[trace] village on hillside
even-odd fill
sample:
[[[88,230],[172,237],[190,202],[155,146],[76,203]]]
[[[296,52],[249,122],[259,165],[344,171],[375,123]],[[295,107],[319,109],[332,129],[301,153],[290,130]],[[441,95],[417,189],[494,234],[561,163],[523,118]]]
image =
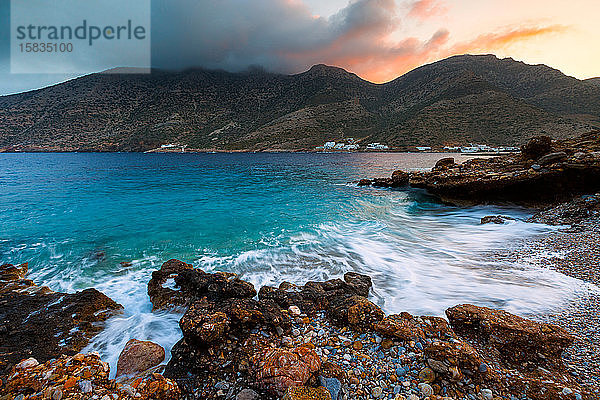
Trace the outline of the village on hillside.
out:
[[[479,144],[469,143],[468,145],[450,146],[439,147],[431,146],[416,146],[403,149],[403,151],[414,152],[437,152],[460,153],[489,153],[494,154],[520,151],[519,147],[509,146],[491,146],[484,144]],[[353,138],[346,138],[339,142],[333,141],[328,141],[321,146],[318,146],[314,149],[319,152],[345,152],[368,151],[397,151],[397,149],[392,149],[386,144],[378,142],[369,143],[363,146]]]

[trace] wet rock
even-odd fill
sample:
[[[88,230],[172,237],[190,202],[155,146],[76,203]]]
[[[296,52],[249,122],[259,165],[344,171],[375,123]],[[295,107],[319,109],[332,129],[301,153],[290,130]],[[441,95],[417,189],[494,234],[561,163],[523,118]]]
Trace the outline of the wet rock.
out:
[[[159,271],[154,271],[148,286],[148,293],[155,309],[162,309],[172,307],[187,307],[193,302],[205,297],[210,301],[218,301],[231,298],[251,298],[256,296],[256,291],[251,283],[239,279],[236,274],[223,272],[207,273],[181,261],[172,259],[164,263]]]
[[[0,331],[0,367],[6,370],[21,360],[32,357],[41,362],[57,357],[62,354],[73,355],[86,346],[90,339],[101,330],[104,321],[122,310],[121,306],[95,289],[88,289],[72,294],[54,292],[46,287],[41,287],[26,278],[27,264],[16,266],[6,265],[0,266],[0,319],[3,327]]]
[[[498,215],[496,216],[486,216],[482,218],[480,223],[483,225],[483,224],[487,224],[491,223],[496,224],[503,224],[508,221],[514,220],[515,219],[507,216]]]
[[[152,277],[148,284],[148,294],[153,305],[154,310],[174,307],[187,306],[192,302],[186,293],[168,286],[173,286],[175,277],[185,270],[190,270],[194,268],[191,264],[187,264],[179,260],[171,259],[162,264],[160,269],[152,272]]]
[[[393,172],[391,177],[392,187],[400,187],[408,185],[410,176],[409,173],[399,170]]]
[[[307,346],[301,346],[290,349],[274,348],[268,348],[257,353],[252,359],[252,363],[253,373],[259,386],[264,389],[275,395],[284,395],[289,387],[302,386],[312,377],[318,372],[321,366],[321,362],[319,357],[314,350]]]
[[[370,186],[372,183],[373,182],[369,179],[362,179],[358,181],[357,185],[360,186]]]
[[[150,341],[140,341],[135,339],[131,339],[127,343],[118,358],[116,377],[119,377],[125,375],[134,375],[146,371],[155,366],[160,364],[165,358],[165,350],[159,345]]]
[[[498,354],[499,358],[510,365],[522,366],[524,362],[550,369],[562,366],[561,353],[574,342],[574,337],[563,329],[553,325],[531,321],[500,310],[493,310],[488,308],[471,305],[461,305],[447,309],[446,313],[454,330],[459,336],[468,338]]]
[[[523,155],[531,159],[536,160],[541,157],[553,151],[552,140],[549,136],[539,136],[539,137],[535,137],[529,140],[529,142],[521,147],[521,151]]]
[[[349,272],[344,275],[344,280],[338,279],[334,279],[323,282],[308,282],[303,286],[299,286],[286,282],[281,283],[279,288],[275,288],[267,286],[262,287],[259,292],[259,298],[261,302],[265,300],[270,300],[283,309],[287,309],[291,306],[298,306],[303,313],[312,314],[320,310],[325,310],[333,299],[354,295],[363,296],[367,296],[372,285],[371,278],[365,275],[356,273]]]
[[[336,324],[340,326],[350,326],[360,331],[371,329],[373,326],[384,318],[384,313],[379,307],[362,296],[348,296],[332,299],[326,311],[328,316]]]
[[[221,311],[216,311],[214,305],[206,302],[196,302],[186,311],[179,324],[183,334],[188,340],[195,341],[200,343],[207,344],[224,341],[230,329],[230,319],[228,315]]]

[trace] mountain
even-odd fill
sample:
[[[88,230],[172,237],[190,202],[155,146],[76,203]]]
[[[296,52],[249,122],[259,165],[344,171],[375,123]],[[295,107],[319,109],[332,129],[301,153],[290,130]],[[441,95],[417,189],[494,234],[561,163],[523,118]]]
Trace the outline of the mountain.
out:
[[[50,87],[20,94],[0,97],[0,148],[11,150],[87,151],[144,151],[168,143],[186,144],[191,148],[209,150],[291,150],[312,149],[328,140],[353,137],[363,142],[384,142],[399,148],[418,145],[464,144],[470,142],[484,142],[491,145],[517,145],[537,134],[548,133],[555,137],[567,137],[588,131],[600,125],[600,86],[597,80],[577,80],[545,65],[529,65],[510,59],[499,59],[492,55],[464,55],[450,58],[418,68],[386,84],[374,84],[340,68],[318,65],[301,74],[285,75],[256,70],[239,73],[200,69],[173,72],[153,70],[151,74],[119,73],[89,75]]]

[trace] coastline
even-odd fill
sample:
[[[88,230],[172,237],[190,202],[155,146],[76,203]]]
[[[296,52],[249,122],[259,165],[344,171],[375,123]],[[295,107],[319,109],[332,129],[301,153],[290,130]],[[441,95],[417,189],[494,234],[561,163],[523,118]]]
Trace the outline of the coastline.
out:
[[[149,382],[147,368],[124,383],[110,382],[104,374],[98,378],[111,394],[125,398],[181,398],[180,390],[193,398],[276,399],[336,399],[371,398],[418,399],[507,398],[524,395],[534,399],[594,399],[598,366],[593,364],[597,346],[597,301],[585,296],[554,315],[539,315],[532,318],[550,321],[555,325],[540,324],[500,311],[469,305],[459,305],[446,311],[448,319],[404,314],[386,315],[368,299],[372,283],[369,276],[354,273],[346,274],[344,278],[298,286],[283,282],[277,287],[258,288],[230,273],[207,273],[177,260],[170,260],[162,265],[148,284],[148,293],[156,309],[176,307],[186,310],[180,322],[184,337],[172,350],[173,357],[166,366],[153,370]],[[538,213],[529,221],[564,224],[574,213],[585,217],[573,222],[571,228],[528,240],[503,257],[539,257],[540,252],[563,250],[564,256],[547,259],[548,267],[593,284],[598,283],[598,224],[589,222],[590,215],[597,219],[598,196],[584,196],[571,203]],[[0,390],[7,396],[60,397],[64,393],[79,398],[89,392],[85,369],[100,360],[76,355],[38,365],[37,360],[18,364],[4,380]],[[369,181],[368,185],[396,188],[408,185],[415,178],[438,179],[457,165],[446,160],[435,167],[431,173],[409,174],[397,170],[391,178]],[[32,286],[18,267],[4,265],[2,280],[10,297]],[[84,363],[76,374],[50,378],[47,372],[63,366]],[[477,175],[477,187],[486,195],[481,175]],[[594,172],[596,157],[592,154],[589,168]],[[503,217],[494,217],[489,222],[504,224]],[[527,179],[536,177],[536,169],[532,167]],[[493,182],[501,181],[501,173],[492,175]],[[146,384],[157,390],[143,393]],[[154,382],[162,382],[166,385],[157,397],[160,384]],[[15,281],[26,287],[11,287]],[[556,160],[564,160],[568,155],[560,155]],[[463,189],[462,182],[452,190]],[[459,176],[472,173],[461,170]],[[46,307],[54,307],[55,298]],[[552,168],[560,173],[555,161]],[[140,358],[149,356],[142,352]]]

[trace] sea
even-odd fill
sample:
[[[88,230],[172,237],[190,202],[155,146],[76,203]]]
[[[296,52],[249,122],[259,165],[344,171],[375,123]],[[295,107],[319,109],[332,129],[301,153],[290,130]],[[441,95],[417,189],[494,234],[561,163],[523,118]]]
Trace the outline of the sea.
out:
[[[446,154],[405,153],[215,153],[153,154],[131,153],[0,153],[0,263],[29,263],[30,277],[38,284],[69,293],[93,286],[124,306],[124,313],[109,320],[105,329],[91,341],[85,351],[98,351],[114,370],[119,353],[129,339],[151,340],[169,349],[182,337],[178,324],[181,314],[167,311],[153,312],[146,288],[152,272],[174,257],[206,271],[233,271],[258,287],[289,281],[295,283],[336,278],[351,270],[371,276],[374,284],[371,299],[389,313],[407,311],[414,314],[443,316],[445,309],[463,302],[500,308],[525,316],[552,312],[575,297],[580,281],[539,266],[535,259],[505,260],[491,256],[525,239],[553,231],[557,228],[523,222],[533,211],[515,206],[453,207],[417,189],[396,190],[359,187],[354,182],[361,178],[390,176],[394,170],[416,171],[429,169]],[[503,225],[479,224],[484,215],[504,214],[516,219]],[[467,158],[456,154],[457,161]]]

